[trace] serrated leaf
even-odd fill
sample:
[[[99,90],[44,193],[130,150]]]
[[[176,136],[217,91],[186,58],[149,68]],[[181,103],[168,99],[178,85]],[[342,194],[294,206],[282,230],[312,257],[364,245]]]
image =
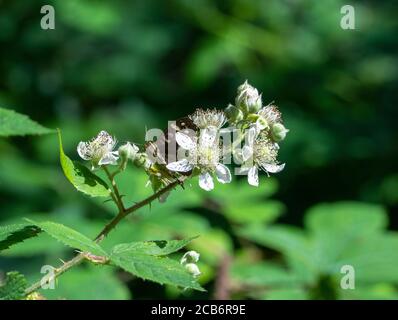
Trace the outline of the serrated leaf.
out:
[[[159,240],[149,241],[135,242],[123,244],[116,245],[112,250],[112,254],[120,254],[135,253],[139,253],[158,256],[167,255],[177,251],[186,246],[189,242],[198,237],[191,237],[191,238],[180,240]]]
[[[87,237],[76,231],[72,229],[61,224],[56,223],[52,222],[36,222],[28,219],[26,220],[37,226],[54,238],[58,240],[64,244],[74,249],[78,249],[84,252],[89,252],[96,255],[101,256],[107,256],[107,253],[96,243]]]
[[[106,197],[110,195],[110,190],[106,183],[99,177],[93,173],[85,166],[77,162],[73,162],[64,152],[62,142],[61,132],[58,130],[59,145],[60,153],[60,160],[63,171],[66,177],[74,186],[77,190],[92,197]]]
[[[0,251],[7,249],[11,246],[15,244],[23,241],[27,239],[35,236],[41,232],[41,231],[38,227],[26,224],[17,224],[13,225],[0,227]]]
[[[13,271],[6,274],[6,278],[3,285],[0,288],[0,300],[19,300],[24,298],[25,294],[25,290],[27,287],[27,280],[23,275],[18,272]]]
[[[185,288],[191,288],[201,291],[205,291],[196,281],[192,275],[188,273],[180,263],[174,260],[164,257],[149,255],[138,252],[128,251],[129,252],[117,253],[112,254],[110,258],[114,264],[142,279],[149,280],[162,284],[168,284]]]
[[[0,136],[6,137],[11,136],[37,135],[53,133],[56,131],[44,127],[31,119],[25,115],[20,114],[12,110],[0,108]]]
[[[91,265],[86,266],[80,266],[74,267],[57,279],[55,290],[42,290],[41,292],[45,295],[47,299],[89,300],[126,300],[132,296],[125,284],[118,278],[113,268]]]

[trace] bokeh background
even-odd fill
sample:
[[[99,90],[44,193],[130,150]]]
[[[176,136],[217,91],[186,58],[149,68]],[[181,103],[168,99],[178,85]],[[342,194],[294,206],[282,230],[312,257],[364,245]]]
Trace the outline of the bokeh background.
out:
[[[260,188],[250,188],[243,178],[230,185],[217,185],[214,193],[204,193],[197,189],[195,180],[185,191],[175,191],[165,205],[155,204],[124,223],[104,242],[105,246],[135,240],[168,239],[202,235],[188,247],[200,252],[201,283],[208,291],[204,293],[184,291],[143,281],[123,272],[104,267],[80,266],[59,279],[56,289],[41,292],[48,298],[87,299],[139,299],[148,298],[183,299],[243,298],[248,299],[364,299],[398,298],[398,201],[397,86],[398,82],[396,1],[350,1],[355,8],[356,30],[340,29],[341,8],[346,2],[338,0],[240,0],[100,1],[96,0],[40,1],[3,1],[0,6],[0,106],[18,111],[51,128],[62,128],[64,147],[70,157],[77,159],[76,144],[105,129],[124,141],[143,143],[145,128],[165,128],[168,121],[187,115],[197,107],[225,107],[234,101],[237,86],[247,79],[262,92],[265,104],[273,101],[279,106],[290,133],[281,146],[280,160],[288,164],[283,172],[270,178],[262,175]],[[38,137],[0,139],[0,225],[7,224],[28,217],[59,221],[91,237],[116,213],[113,207],[77,193],[64,177],[58,163],[58,148],[56,135]],[[0,254],[0,272],[18,270],[37,281],[42,264],[59,265],[59,258],[69,259],[74,253],[43,234]],[[138,201],[151,192],[145,185],[146,175],[132,168],[119,181],[128,202]],[[40,9],[45,3],[55,6],[56,30],[45,31],[40,28]],[[355,268],[355,290],[341,290],[341,266],[347,264]]]

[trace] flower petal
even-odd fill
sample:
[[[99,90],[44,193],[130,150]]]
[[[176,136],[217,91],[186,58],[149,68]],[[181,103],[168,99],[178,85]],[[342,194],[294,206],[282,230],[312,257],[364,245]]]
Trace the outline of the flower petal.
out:
[[[260,166],[266,171],[272,173],[277,173],[283,170],[285,166],[285,164],[277,165],[279,164],[264,164]]]
[[[200,145],[203,147],[213,147],[216,139],[217,137],[217,129],[213,127],[209,128],[206,128],[201,130],[200,133]]]
[[[84,160],[89,160],[91,159],[88,154],[87,149],[87,143],[86,143],[82,141],[78,144],[77,149],[77,151],[80,157]]]
[[[258,170],[256,166],[254,166],[250,168],[248,172],[248,182],[250,185],[255,186],[257,187],[259,184]]]
[[[195,140],[194,142],[193,139],[187,135],[181,132],[176,132],[175,139],[176,137],[176,143],[177,141],[178,145],[187,150],[191,150],[195,148],[196,146]]]
[[[254,143],[254,141],[257,135],[257,130],[255,126],[250,127],[247,131],[247,142],[249,146],[252,146]]]
[[[217,180],[221,183],[225,184],[226,183],[230,183],[232,180],[231,174],[229,168],[224,165],[220,163],[216,166],[216,174]]]
[[[183,172],[187,172],[193,169],[193,165],[189,163],[190,162],[186,159],[183,159],[181,160],[167,164],[166,168],[172,171]]]
[[[252,146],[246,145],[244,147],[243,145],[242,152],[242,158],[243,162],[245,162],[251,157],[253,153],[253,149]]]
[[[207,172],[206,173],[202,173],[199,177],[199,186],[203,189],[207,191],[212,191],[210,190],[214,189],[214,184],[212,176]]]
[[[111,152],[108,153],[102,157],[98,163],[100,165],[105,165],[110,164],[115,165],[117,164],[118,156],[115,155]]]

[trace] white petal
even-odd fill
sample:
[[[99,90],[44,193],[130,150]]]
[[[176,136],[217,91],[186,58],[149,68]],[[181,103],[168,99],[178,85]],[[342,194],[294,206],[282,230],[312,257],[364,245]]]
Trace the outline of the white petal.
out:
[[[276,164],[264,164],[260,166],[268,172],[273,173],[277,173],[283,170],[285,166],[285,164],[278,165]]]
[[[196,143],[192,140],[192,138],[185,134],[181,132],[176,132],[175,139],[176,137],[176,143],[177,141],[178,145],[187,150],[191,150],[195,148],[196,147]]]
[[[258,170],[256,166],[254,166],[250,168],[248,172],[248,182],[250,185],[255,186],[257,187],[259,184]]]
[[[252,156],[253,152],[253,148],[251,146],[247,145],[245,145],[244,147],[243,145],[242,152],[242,158],[243,162],[245,162]]]
[[[253,126],[251,127],[247,130],[247,142],[249,146],[252,146],[254,143],[255,137],[257,136],[257,132],[256,127]]]
[[[117,164],[118,156],[114,155],[114,154],[110,152],[103,156],[98,163],[100,165],[105,165],[110,164],[114,165]]]
[[[200,145],[203,147],[213,147],[214,145],[214,143],[217,137],[217,129],[213,127],[211,128],[202,129],[200,132]]]
[[[77,147],[77,151],[80,157],[85,160],[90,160],[90,157],[87,156],[87,152],[86,143],[81,141],[78,145]]]
[[[231,174],[229,168],[224,165],[220,163],[216,167],[216,176],[218,181],[224,184],[225,183],[230,183],[232,180]]]
[[[193,169],[193,165],[189,163],[190,162],[186,159],[182,159],[182,160],[170,163],[166,166],[167,168],[168,169],[172,171],[183,172],[187,172]]]
[[[207,191],[209,191],[213,189],[214,188],[214,184],[212,176],[207,172],[206,173],[202,173],[199,177],[199,186],[203,189]]]

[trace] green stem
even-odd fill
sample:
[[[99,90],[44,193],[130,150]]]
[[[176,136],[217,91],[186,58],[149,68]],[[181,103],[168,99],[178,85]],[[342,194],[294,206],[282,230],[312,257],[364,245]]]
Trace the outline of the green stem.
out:
[[[185,178],[181,178],[176,180],[157,192],[145,199],[126,209],[124,208],[122,200],[117,190],[116,194],[117,186],[115,190],[115,194],[112,198],[115,202],[119,201],[121,203],[118,205],[119,211],[115,218],[109,222],[95,238],[95,241],[98,243],[102,241],[116,226],[122,219],[128,215],[149,204],[153,201],[158,198],[165,193],[176,187],[178,184],[182,184]],[[59,276],[71,268],[81,263],[85,258],[85,253],[80,253],[68,261],[58,268],[54,269],[54,275],[51,280],[53,281]],[[40,289],[42,284],[40,280],[29,287],[25,290],[25,294],[28,295]]]

